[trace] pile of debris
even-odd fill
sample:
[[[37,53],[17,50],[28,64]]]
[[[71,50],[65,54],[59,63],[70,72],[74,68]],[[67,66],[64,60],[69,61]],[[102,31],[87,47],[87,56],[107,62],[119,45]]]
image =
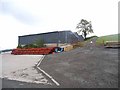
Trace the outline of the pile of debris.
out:
[[[65,46],[55,47],[49,47],[35,48],[21,48],[13,49],[11,53],[11,54],[18,55],[46,55],[54,53],[59,53],[65,51],[69,51],[73,49],[73,45],[63,45]]]
[[[105,45],[103,45],[107,48],[120,48],[120,42],[118,41],[106,41]]]
[[[42,55],[45,55],[50,54],[54,52],[56,47],[49,47],[45,48],[32,48],[22,49],[18,48],[11,51],[13,52],[10,54],[18,55],[22,55],[26,54],[31,55],[40,55],[38,54]]]

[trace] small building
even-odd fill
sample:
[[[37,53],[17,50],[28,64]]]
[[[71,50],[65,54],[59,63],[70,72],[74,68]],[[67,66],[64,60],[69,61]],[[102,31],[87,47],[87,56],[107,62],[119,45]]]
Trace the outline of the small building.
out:
[[[34,34],[26,35],[22,36],[18,36],[18,40],[19,38],[18,43],[20,45],[24,45],[31,44],[40,39],[41,40],[43,40],[46,45],[57,45],[58,43],[61,44],[71,44],[79,41],[83,41],[85,39],[81,36],[83,35],[79,35],[76,33],[71,32],[73,31],[68,30],[66,31],[57,31],[44,33]]]

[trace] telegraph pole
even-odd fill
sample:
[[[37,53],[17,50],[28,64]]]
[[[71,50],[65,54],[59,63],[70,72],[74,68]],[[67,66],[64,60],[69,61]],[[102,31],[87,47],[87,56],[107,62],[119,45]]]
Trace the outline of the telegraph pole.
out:
[[[58,35],[57,44],[57,48],[59,45],[59,31],[57,31]]]

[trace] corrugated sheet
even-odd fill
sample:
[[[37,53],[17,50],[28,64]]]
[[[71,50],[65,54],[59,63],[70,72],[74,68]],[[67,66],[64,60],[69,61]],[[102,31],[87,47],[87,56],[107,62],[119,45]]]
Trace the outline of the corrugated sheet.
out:
[[[29,35],[19,36],[19,44],[24,45],[33,43],[38,40],[44,40],[45,43],[59,43],[57,42],[62,43],[73,43],[79,41],[83,41],[83,37],[76,34],[70,31],[56,31],[54,32],[43,33],[37,34],[33,34]]]

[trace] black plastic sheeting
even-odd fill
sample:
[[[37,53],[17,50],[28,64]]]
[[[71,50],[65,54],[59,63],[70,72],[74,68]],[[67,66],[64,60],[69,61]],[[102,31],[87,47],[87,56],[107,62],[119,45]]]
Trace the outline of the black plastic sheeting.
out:
[[[55,47],[55,52],[59,53],[57,52],[63,52],[64,50],[64,48],[58,47],[56,49]]]

